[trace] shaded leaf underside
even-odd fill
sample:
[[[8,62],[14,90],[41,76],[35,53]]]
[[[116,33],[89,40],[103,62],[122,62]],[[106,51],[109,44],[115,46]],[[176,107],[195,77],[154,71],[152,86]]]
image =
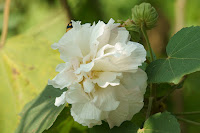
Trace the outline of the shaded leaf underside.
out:
[[[64,90],[62,91],[59,89],[54,88],[51,86],[47,86],[41,94],[35,99],[26,105],[21,113],[21,117],[22,117],[20,124],[17,129],[16,132],[17,133],[40,133],[44,131],[46,129],[50,128],[57,117],[63,109],[66,106],[64,105],[57,107],[54,105],[55,99],[55,98],[60,96]]]

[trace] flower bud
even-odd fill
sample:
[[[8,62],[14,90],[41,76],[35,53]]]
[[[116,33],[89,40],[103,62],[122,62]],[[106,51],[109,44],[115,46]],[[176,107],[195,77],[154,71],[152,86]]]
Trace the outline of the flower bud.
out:
[[[150,5],[152,4],[147,3],[143,3],[139,5],[137,5],[133,8],[132,9],[132,18],[136,25],[141,27],[142,25],[145,26],[146,29],[148,30],[153,28],[153,26],[154,28],[158,18],[158,14],[155,8]]]

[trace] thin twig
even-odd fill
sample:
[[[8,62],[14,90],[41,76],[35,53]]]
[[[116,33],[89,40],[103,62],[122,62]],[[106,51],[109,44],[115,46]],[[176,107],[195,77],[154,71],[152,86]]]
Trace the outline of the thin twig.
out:
[[[176,117],[178,120],[191,124],[195,125],[200,126],[200,123],[199,122],[195,122],[184,118],[178,117]]]
[[[6,0],[5,3],[4,13],[3,24],[2,32],[0,46],[0,50],[5,44],[5,42],[7,37],[8,27],[9,15],[10,1],[11,0]]]
[[[200,111],[194,111],[192,112],[179,112],[173,113],[171,114],[178,115],[194,115],[199,114],[200,116]]]

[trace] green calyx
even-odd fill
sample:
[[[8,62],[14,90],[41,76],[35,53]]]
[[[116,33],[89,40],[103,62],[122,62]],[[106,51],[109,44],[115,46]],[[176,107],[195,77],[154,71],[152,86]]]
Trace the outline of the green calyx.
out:
[[[152,4],[147,3],[143,3],[139,5],[137,5],[133,8],[132,9],[132,18],[136,25],[141,27],[142,25],[146,27],[144,28],[147,30],[153,29],[151,28],[155,27],[158,17],[158,14],[155,8],[150,5]]]
[[[119,21],[117,22],[121,22],[121,27],[125,27],[126,29],[127,30],[128,30],[131,36],[131,41],[138,42],[139,42],[141,34],[140,27],[137,26],[133,21],[134,20],[128,19],[125,21]]]

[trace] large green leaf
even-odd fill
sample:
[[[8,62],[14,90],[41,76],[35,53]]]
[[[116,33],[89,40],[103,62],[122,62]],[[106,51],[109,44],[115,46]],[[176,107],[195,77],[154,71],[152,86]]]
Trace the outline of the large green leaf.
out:
[[[12,133],[15,129],[19,121],[19,117],[18,115],[24,105],[38,95],[46,85],[48,80],[52,78],[56,75],[55,69],[56,65],[62,62],[59,58],[59,53],[51,49],[51,44],[56,37],[58,40],[64,32],[65,34],[65,22],[66,24],[65,16],[62,14],[56,17],[54,22],[40,30],[36,29],[29,32],[25,34],[16,36],[11,38],[7,40],[6,46],[0,49],[0,108],[1,106],[0,114],[1,118],[0,119],[0,133]],[[54,38],[49,39],[51,34]],[[47,31],[49,35],[46,34]]]
[[[133,123],[129,121],[125,121],[127,122],[124,122],[118,127],[115,126],[114,128],[110,129],[107,123],[103,122],[103,124],[98,126],[96,126],[90,129],[90,133],[137,133],[137,131],[139,127],[138,127]]]
[[[168,57],[164,59],[159,59],[151,63],[147,68],[148,80],[152,83],[159,83],[166,82],[173,83],[177,84],[183,76],[200,70],[200,53],[199,55],[200,47],[200,27],[190,27],[188,28],[184,28],[178,32],[172,37],[167,46],[167,53]]]
[[[56,96],[57,97],[60,96],[65,89],[62,92],[60,89],[54,88],[51,86],[47,86],[41,94],[35,99],[26,105],[21,113],[21,117],[22,117],[21,121],[16,131],[16,133],[40,133],[47,129],[51,127],[53,123],[56,119],[59,114],[63,109],[66,106],[64,105],[58,107],[54,105]]]
[[[163,112],[165,113],[158,113],[150,117],[145,121],[144,126],[143,128],[138,130],[138,133],[180,133],[180,128],[179,124],[174,116],[172,115],[168,112]]]

